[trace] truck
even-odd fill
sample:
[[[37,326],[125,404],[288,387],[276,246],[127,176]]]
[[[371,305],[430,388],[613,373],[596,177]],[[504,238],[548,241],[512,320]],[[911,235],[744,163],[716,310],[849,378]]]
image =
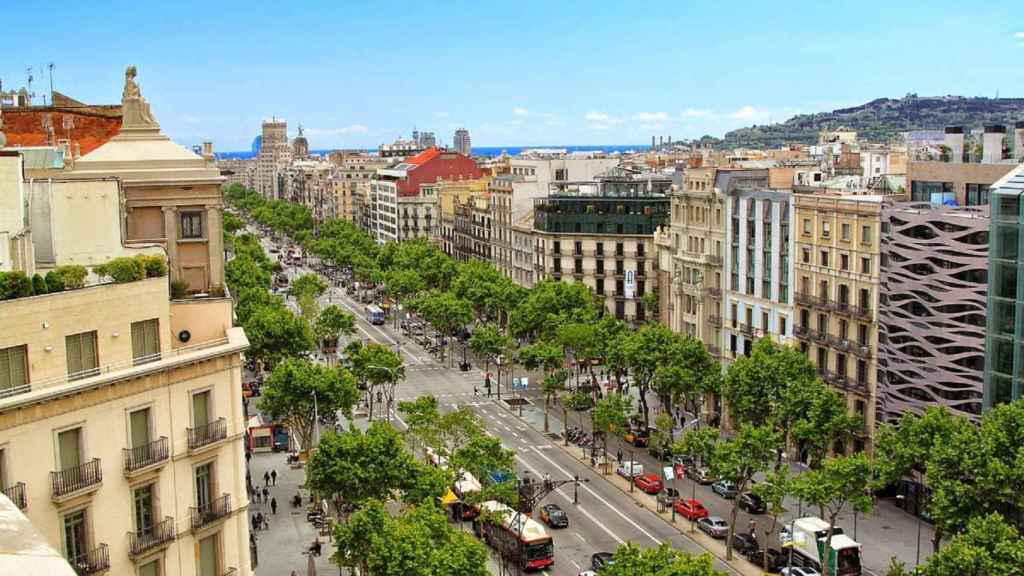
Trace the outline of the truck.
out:
[[[830,524],[818,517],[805,517],[793,521],[791,525],[791,536],[789,547],[792,553],[792,565],[812,568],[824,574],[822,567],[826,560],[829,566],[828,573],[832,576],[861,576],[861,545],[845,534],[840,526],[834,527],[829,551],[826,557],[825,548]]]

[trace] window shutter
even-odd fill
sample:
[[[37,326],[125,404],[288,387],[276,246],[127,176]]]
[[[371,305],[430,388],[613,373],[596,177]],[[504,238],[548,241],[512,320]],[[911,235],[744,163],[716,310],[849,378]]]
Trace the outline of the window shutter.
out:
[[[4,356],[9,364],[10,384],[11,387],[16,387],[28,384],[27,363],[27,346],[20,346],[8,349],[8,353]],[[0,383],[0,388],[3,388],[2,383]],[[9,372],[5,371],[2,373],[6,374]]]
[[[89,376],[97,373],[98,364],[97,345],[97,333],[94,331],[82,334],[82,365],[84,370],[88,371]]]
[[[146,337],[144,323],[140,322],[132,323],[132,335],[131,333],[132,343],[133,359],[138,360],[146,354],[145,335]]]
[[[81,339],[80,335],[71,335],[66,337],[66,345],[68,376],[77,376],[82,370],[82,352]]]

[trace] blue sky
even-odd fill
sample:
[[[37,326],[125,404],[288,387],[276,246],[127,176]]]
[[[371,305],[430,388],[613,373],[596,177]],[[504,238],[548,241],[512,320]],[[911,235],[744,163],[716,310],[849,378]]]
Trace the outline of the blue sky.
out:
[[[654,134],[678,137],[719,136],[731,128],[861,103],[877,97],[900,97],[907,93],[1024,96],[1024,11],[1016,1],[956,2],[600,2],[347,2],[337,0],[318,2],[77,2],[42,12],[33,2],[13,2],[5,8],[5,32],[0,74],[6,88],[23,86],[26,67],[55,62],[55,89],[89,103],[119,102],[125,66],[137,64],[141,89],[167,133],[185,145],[212,138],[218,151],[248,149],[263,117],[284,117],[292,133],[302,122],[313,148],[372,147],[413,130],[433,130],[447,144],[456,126],[469,128],[475,146],[566,144],[643,144]]]

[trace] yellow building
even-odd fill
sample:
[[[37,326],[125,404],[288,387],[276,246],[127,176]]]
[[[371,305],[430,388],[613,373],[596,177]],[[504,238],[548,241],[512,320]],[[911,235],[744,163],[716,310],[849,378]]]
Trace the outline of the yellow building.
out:
[[[127,128],[117,146],[120,160],[106,177],[95,160],[84,173],[62,171],[65,181],[53,180],[49,197],[31,189],[32,198],[49,199],[48,214],[37,209],[28,214],[30,240],[37,232],[54,237],[37,239],[53,253],[34,255],[36,269],[72,263],[94,266],[114,257],[143,253],[170,253],[170,274],[115,284],[90,273],[83,288],[0,301],[0,450],[0,489],[23,510],[48,543],[70,561],[79,574],[250,576],[244,453],[245,417],[240,393],[243,351],[249,345],[241,328],[232,327],[232,301],[226,297],[201,296],[171,299],[170,279],[187,277],[194,244],[213,280],[222,268],[219,193],[212,201],[203,160],[192,164],[197,181],[173,180],[173,174],[189,174],[188,161],[167,159],[168,146],[146,134],[132,133],[132,126],[153,119],[133,84],[130,68],[125,93]],[[133,238],[131,210],[155,207],[171,233]],[[20,171],[0,168],[0,194],[33,188],[20,179]],[[182,238],[180,225],[200,225],[204,237]],[[11,261],[4,269],[28,271],[28,263]],[[185,214],[198,214],[198,223],[178,218]],[[168,169],[162,179],[156,177],[161,165]]]
[[[842,451],[870,451],[875,422],[877,390],[878,311],[881,196],[834,196],[819,194],[807,195],[799,194],[795,196],[796,250],[794,265],[797,285],[795,297],[797,316],[794,334],[800,342],[800,347],[817,367],[826,383],[845,394],[851,413],[861,416],[865,422],[864,432]]]
[[[456,207],[466,205],[473,196],[486,197],[491,180],[490,175],[478,179],[439,181],[436,187],[440,214],[439,238],[435,239],[447,255],[454,257],[456,253]]]

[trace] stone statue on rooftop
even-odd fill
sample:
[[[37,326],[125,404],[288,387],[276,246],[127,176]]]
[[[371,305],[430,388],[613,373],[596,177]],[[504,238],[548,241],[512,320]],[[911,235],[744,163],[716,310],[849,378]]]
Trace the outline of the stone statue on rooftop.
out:
[[[122,129],[159,129],[159,125],[152,113],[148,104],[142,96],[140,89],[135,79],[138,71],[134,65],[129,65],[125,73],[125,84],[122,97]]]

